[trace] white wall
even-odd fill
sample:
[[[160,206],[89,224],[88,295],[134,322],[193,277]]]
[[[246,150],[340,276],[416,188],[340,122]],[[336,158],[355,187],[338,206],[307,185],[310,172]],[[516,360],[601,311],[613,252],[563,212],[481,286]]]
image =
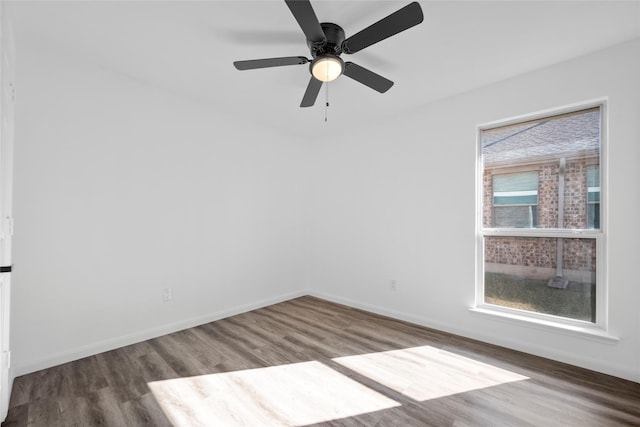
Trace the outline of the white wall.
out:
[[[14,285],[12,331],[14,371],[17,375],[62,362],[305,293],[306,277],[303,218],[305,181],[301,180],[306,156],[300,143],[161,91],[105,69],[51,53],[19,46],[17,62],[18,96],[16,116]],[[173,300],[163,304],[161,294],[164,287],[173,287]]]
[[[435,103],[404,117],[365,129],[358,129],[333,142],[324,140],[313,149],[315,171],[312,177],[310,274],[313,293],[334,300],[475,338],[522,350],[634,380],[640,382],[640,292],[638,267],[640,234],[640,193],[637,187],[640,175],[640,39],[632,42]],[[621,340],[611,344],[481,317],[468,311],[475,301],[475,263],[476,125],[602,97],[609,97],[609,286],[610,332]],[[389,282],[397,279],[397,291],[390,290]]]

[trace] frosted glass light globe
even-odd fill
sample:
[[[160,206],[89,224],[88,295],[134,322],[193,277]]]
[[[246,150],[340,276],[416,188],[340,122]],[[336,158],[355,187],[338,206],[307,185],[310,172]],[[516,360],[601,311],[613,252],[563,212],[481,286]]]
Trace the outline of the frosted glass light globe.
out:
[[[312,65],[312,73],[315,78],[323,82],[329,82],[334,80],[341,75],[344,69],[344,63],[339,57],[327,55],[317,58]]]

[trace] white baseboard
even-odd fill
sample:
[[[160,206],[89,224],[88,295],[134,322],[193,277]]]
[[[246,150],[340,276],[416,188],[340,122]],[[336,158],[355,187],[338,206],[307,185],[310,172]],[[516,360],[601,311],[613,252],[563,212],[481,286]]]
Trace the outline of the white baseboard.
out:
[[[540,347],[524,342],[515,341],[480,333],[474,330],[467,330],[424,317],[415,316],[378,306],[368,304],[334,295],[321,292],[311,291],[309,295],[362,310],[415,324],[437,330],[507,348],[546,358],[636,382],[640,383],[639,373],[632,368],[616,366],[605,361],[593,359],[583,354],[578,355],[571,353],[553,351],[546,347]]]
[[[308,295],[308,290],[300,290],[275,297],[253,302],[194,318],[186,319],[176,322],[102,341],[93,343],[48,356],[49,357],[27,361],[12,367],[12,379],[26,374],[76,360],[129,345],[200,325],[292,299]]]

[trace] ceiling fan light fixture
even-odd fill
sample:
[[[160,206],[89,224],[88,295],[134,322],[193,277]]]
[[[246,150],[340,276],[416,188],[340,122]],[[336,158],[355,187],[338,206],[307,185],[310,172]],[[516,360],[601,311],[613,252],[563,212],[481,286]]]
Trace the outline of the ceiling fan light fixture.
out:
[[[380,93],[384,93],[393,86],[393,82],[367,69],[352,62],[344,62],[339,56],[343,54],[353,54],[423,22],[424,16],[419,1],[414,1],[390,14],[347,38],[342,27],[332,22],[319,22],[310,0],[284,0],[305,36],[307,45],[312,59],[302,56],[291,56],[238,61],[233,63],[237,70],[248,70],[295,65],[308,64],[311,76],[299,107],[309,107],[313,106],[324,83],[335,80],[342,74]]]
[[[313,76],[318,80],[324,82],[329,82],[334,80],[342,74],[344,70],[344,63],[342,59],[337,56],[328,54],[315,58],[311,65],[311,71]]]

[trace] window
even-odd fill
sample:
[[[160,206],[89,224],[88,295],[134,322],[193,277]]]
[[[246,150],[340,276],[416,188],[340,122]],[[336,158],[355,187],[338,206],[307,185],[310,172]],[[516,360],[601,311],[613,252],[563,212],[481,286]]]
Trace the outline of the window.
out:
[[[602,104],[595,107],[527,120],[480,128],[482,178],[479,183],[482,205],[479,214],[481,249],[478,278],[477,306],[491,311],[514,314],[522,318],[542,319],[555,323],[605,327],[604,309],[606,293],[602,282],[603,234],[601,223],[601,184]]]
[[[599,166],[589,166],[586,171],[587,189],[587,228],[592,229],[600,229],[600,185]]]
[[[499,175],[493,176],[493,201],[494,227],[532,228],[537,225],[538,181],[538,172],[526,172],[520,173]]]

